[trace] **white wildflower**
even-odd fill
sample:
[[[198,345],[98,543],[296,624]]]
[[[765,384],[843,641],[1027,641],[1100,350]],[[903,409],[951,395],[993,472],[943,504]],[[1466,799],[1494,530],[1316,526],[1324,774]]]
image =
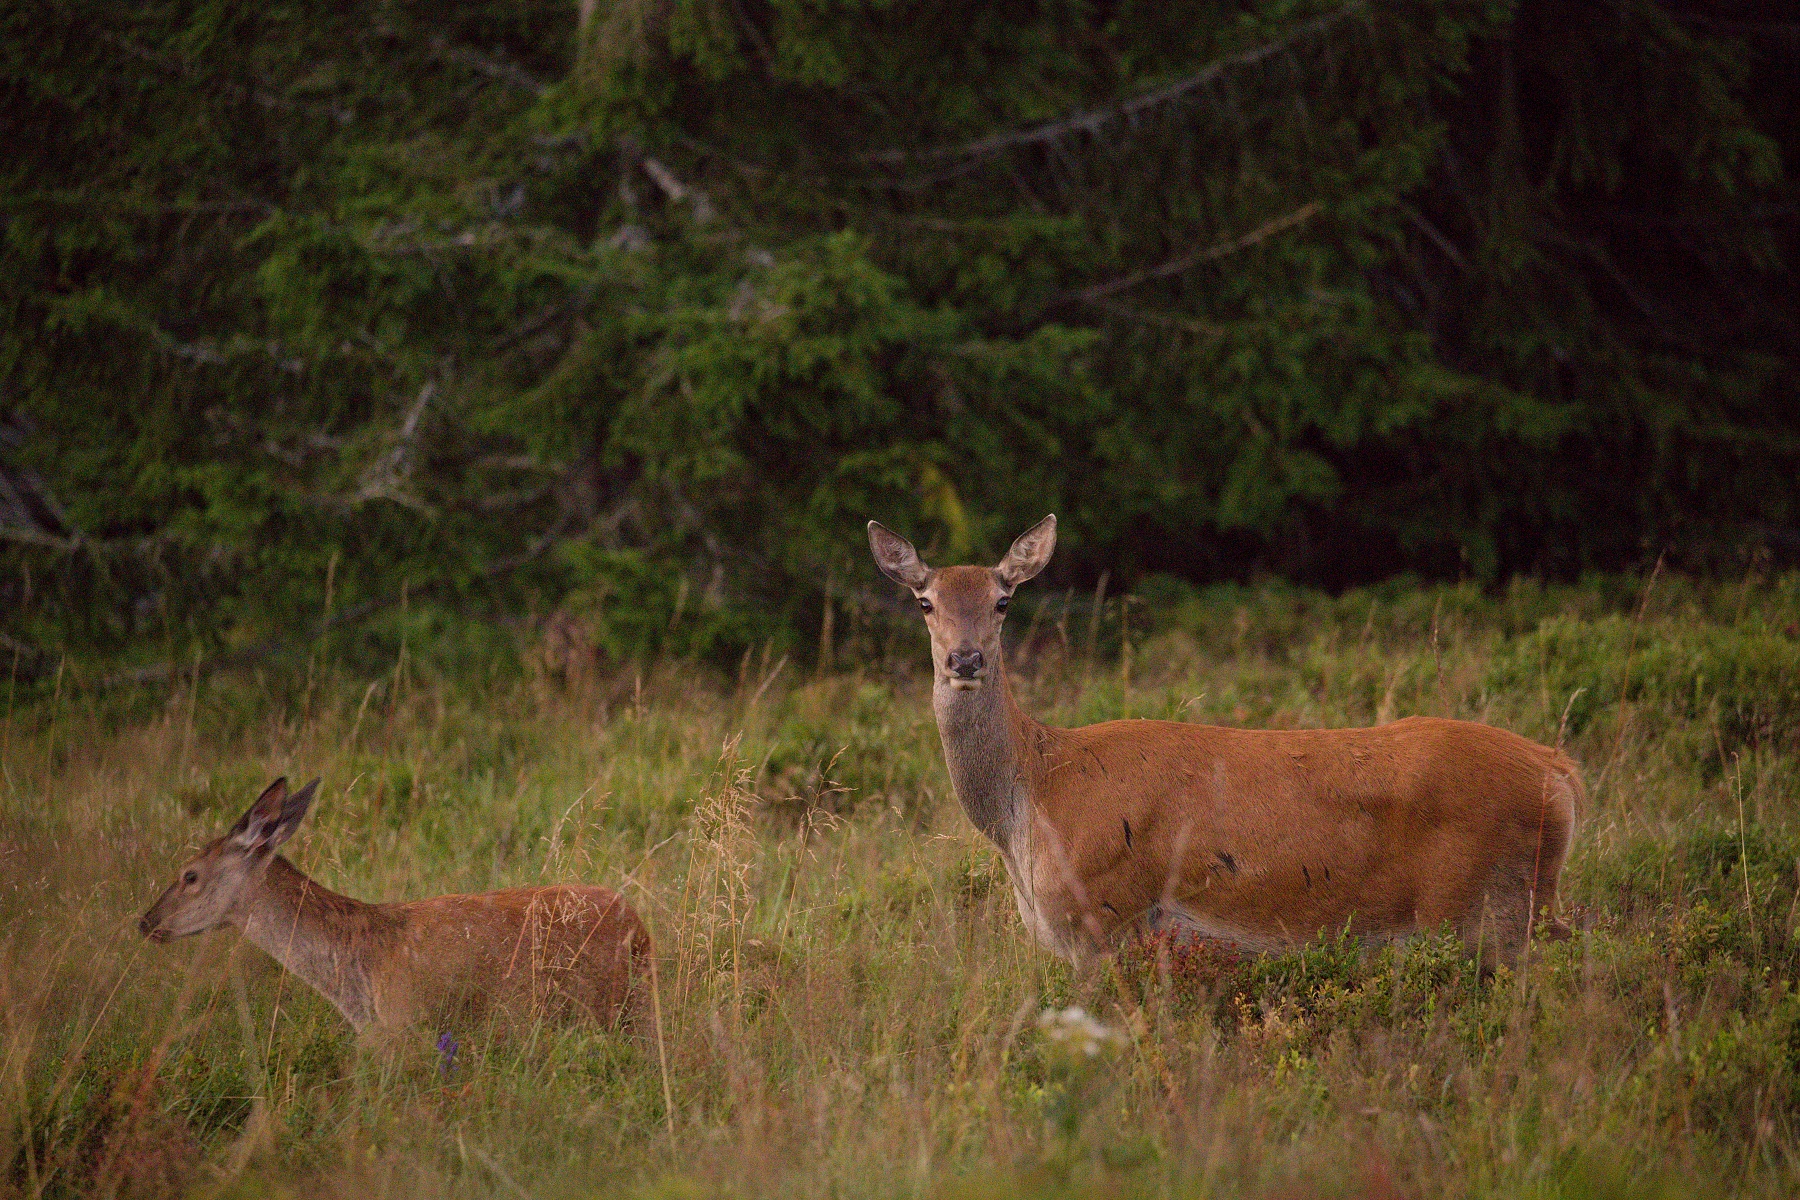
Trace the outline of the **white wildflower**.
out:
[[[1103,1050],[1125,1045],[1128,1039],[1126,1034],[1103,1023],[1079,1006],[1071,1006],[1065,1009],[1046,1008],[1039,1015],[1037,1024],[1050,1042],[1063,1046],[1070,1052],[1089,1058],[1097,1057]]]

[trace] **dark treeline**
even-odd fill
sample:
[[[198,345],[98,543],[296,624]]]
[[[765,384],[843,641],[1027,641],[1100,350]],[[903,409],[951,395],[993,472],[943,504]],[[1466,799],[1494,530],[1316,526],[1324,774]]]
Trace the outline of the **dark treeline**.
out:
[[[1198,582],[1269,573],[1332,588],[1403,572],[1485,580],[1636,565],[1668,549],[1695,566],[1793,554],[1800,539],[1800,295],[1790,271],[1800,219],[1800,21],[1781,3],[1528,2],[847,4],[831,0],[614,0],[339,4],[53,0],[4,15],[4,248],[0,252],[0,635],[26,675],[67,654],[176,659],[427,594],[470,611],[517,614],[579,599],[608,650],[727,654],[889,602],[862,549],[862,521],[877,515],[944,560],[998,553],[1012,533],[1053,508],[1064,522],[1052,588],[1167,574]]]

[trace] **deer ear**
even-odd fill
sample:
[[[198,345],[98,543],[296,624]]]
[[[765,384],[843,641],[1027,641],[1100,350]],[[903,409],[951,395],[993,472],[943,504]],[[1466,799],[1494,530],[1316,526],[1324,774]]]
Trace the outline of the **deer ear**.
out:
[[[872,553],[880,569],[888,578],[914,591],[922,590],[929,581],[931,570],[920,558],[912,544],[872,519],[868,524],[868,532]]]
[[[274,849],[289,839],[306,813],[315,794],[319,780],[315,779],[297,792],[290,794],[285,776],[270,785],[233,828],[228,836],[228,843],[240,849],[251,852],[261,852]]]
[[[1056,519],[1054,514],[1049,514],[1015,540],[1007,553],[995,569],[1003,583],[1010,591],[1039,574],[1049,562],[1055,547],[1056,535]]]

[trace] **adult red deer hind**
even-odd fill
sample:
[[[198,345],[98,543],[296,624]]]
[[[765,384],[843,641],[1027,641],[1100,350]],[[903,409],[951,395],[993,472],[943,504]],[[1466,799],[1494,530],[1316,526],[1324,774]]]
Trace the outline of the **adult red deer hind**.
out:
[[[632,1013],[636,982],[652,948],[638,915],[612,890],[596,886],[533,887],[388,904],[369,904],[326,890],[276,853],[305,817],[318,780],[290,795],[285,777],[272,783],[229,832],[202,848],[139,921],[141,933],[156,943],[231,925],[329,1000],[357,1030],[390,1032],[427,1019],[446,1031],[547,1017],[593,1020],[610,1025]]]
[[[1373,728],[1322,730],[1246,730],[1167,721],[1120,720],[1074,729],[1048,727],[1023,712],[1013,696],[1002,658],[1001,628],[1012,593],[1046,566],[1056,544],[1053,514],[1020,536],[997,566],[930,568],[905,539],[870,521],[871,551],[884,574],[911,591],[925,614],[934,665],[933,705],[953,786],[966,815],[1000,848],[1024,924],[1046,948],[1071,959],[1106,950],[1134,929],[1171,929],[1264,951],[1302,942],[1328,930],[1387,940],[1452,924],[1486,967],[1523,953],[1536,912],[1548,937],[1568,936],[1556,916],[1556,888],[1583,788],[1574,762],[1558,751],[1497,728],[1472,722],[1416,717]]]

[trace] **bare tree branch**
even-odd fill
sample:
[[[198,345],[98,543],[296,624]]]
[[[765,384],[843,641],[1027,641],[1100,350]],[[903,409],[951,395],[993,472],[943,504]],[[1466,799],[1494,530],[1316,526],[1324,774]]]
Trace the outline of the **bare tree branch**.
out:
[[[234,99],[247,99],[266,110],[287,112],[308,111],[329,116],[340,124],[346,124],[355,118],[354,110],[337,105],[303,104],[260,88],[247,87],[230,80],[208,79],[199,81]],[[97,36],[105,42],[169,75],[192,80],[196,74],[188,64],[175,56],[167,55],[141,47],[129,39],[103,30]]]
[[[394,445],[363,472],[356,492],[343,503],[350,508],[374,499],[387,499],[432,516],[431,507],[406,491],[405,485],[411,477],[414,458],[414,444],[421,419],[437,390],[435,381],[426,381],[403,421]]]
[[[1171,102],[1209,83],[1231,69],[1253,65],[1320,34],[1363,7],[1360,0],[1354,0],[1343,8],[1299,24],[1283,38],[1216,60],[1195,73],[1136,96],[1014,132],[997,134],[955,146],[924,150],[887,149],[862,156],[863,161],[897,164],[942,161],[955,158],[989,156],[1001,151],[1027,145],[1051,143],[1072,133],[1097,134],[1104,125]]]
[[[565,301],[549,305],[529,316],[496,338],[491,348],[491,352],[499,352],[579,312],[593,297],[598,287],[592,282],[583,285],[575,294]]]
[[[88,211],[153,216],[206,214],[229,215],[269,215],[277,210],[269,201],[253,199],[202,201],[187,203],[152,201],[126,194],[87,194],[80,192],[51,192],[47,191],[18,194],[0,197],[0,209],[15,209],[41,207],[80,209]]]
[[[488,77],[535,96],[541,96],[548,91],[548,86],[516,65],[494,58],[468,47],[451,43],[439,34],[431,39],[430,47],[433,54],[446,60],[467,66]]]
[[[1400,203],[1397,207],[1459,270],[1466,274],[1471,270],[1467,261],[1448,237],[1417,210],[1408,204]]]
[[[499,512],[528,507],[553,495],[556,489],[556,484],[546,484],[535,488],[511,490],[484,494],[475,500],[475,509],[484,512]]]
[[[1617,287],[1620,293],[1660,337],[1698,357],[1710,357],[1716,349],[1689,335],[1688,331],[1662,311],[1661,307],[1641,290],[1619,265],[1605,247],[1593,240],[1571,236],[1554,229],[1547,231],[1547,240],[1584,255]]]
[[[68,552],[82,548],[85,543],[82,531],[75,525],[50,488],[30,469],[16,467],[0,457],[0,539]],[[31,429],[30,422],[9,415],[0,419],[0,447],[20,446]]]
[[[1143,324],[1176,329],[1201,337],[1217,337],[1225,332],[1223,326],[1176,314],[1144,310],[1115,300],[1103,298],[1092,302],[1095,307],[1124,319]]]
[[[1106,297],[1149,281],[1179,274],[1205,262],[1216,260],[1256,244],[1280,232],[1303,223],[1320,211],[1320,202],[1312,201],[1295,210],[1273,219],[1239,237],[1173,258],[1162,263],[1076,292],[1069,299],[1093,305]]]
[[[490,454],[475,459],[470,463],[470,467],[483,469],[527,471],[565,476],[571,469],[567,464],[545,462],[530,454]]]
[[[0,540],[41,547],[66,552],[72,552],[82,547],[83,543],[80,538],[65,538],[41,532],[35,529],[0,524]]]
[[[82,551],[96,558],[111,555],[119,552],[145,554],[170,543],[172,539],[165,534],[158,533],[135,537],[109,538],[92,538],[79,533],[64,537],[14,525],[0,524],[0,542],[8,541],[21,545],[34,546],[63,553]]]
[[[717,213],[704,191],[685,184],[667,167],[658,160],[646,153],[630,139],[621,139],[621,149],[639,165],[673,203],[690,202],[695,222],[702,225],[710,223]]]
[[[18,660],[33,662],[46,656],[43,651],[18,640],[0,631],[0,649],[9,652],[12,657]]]

